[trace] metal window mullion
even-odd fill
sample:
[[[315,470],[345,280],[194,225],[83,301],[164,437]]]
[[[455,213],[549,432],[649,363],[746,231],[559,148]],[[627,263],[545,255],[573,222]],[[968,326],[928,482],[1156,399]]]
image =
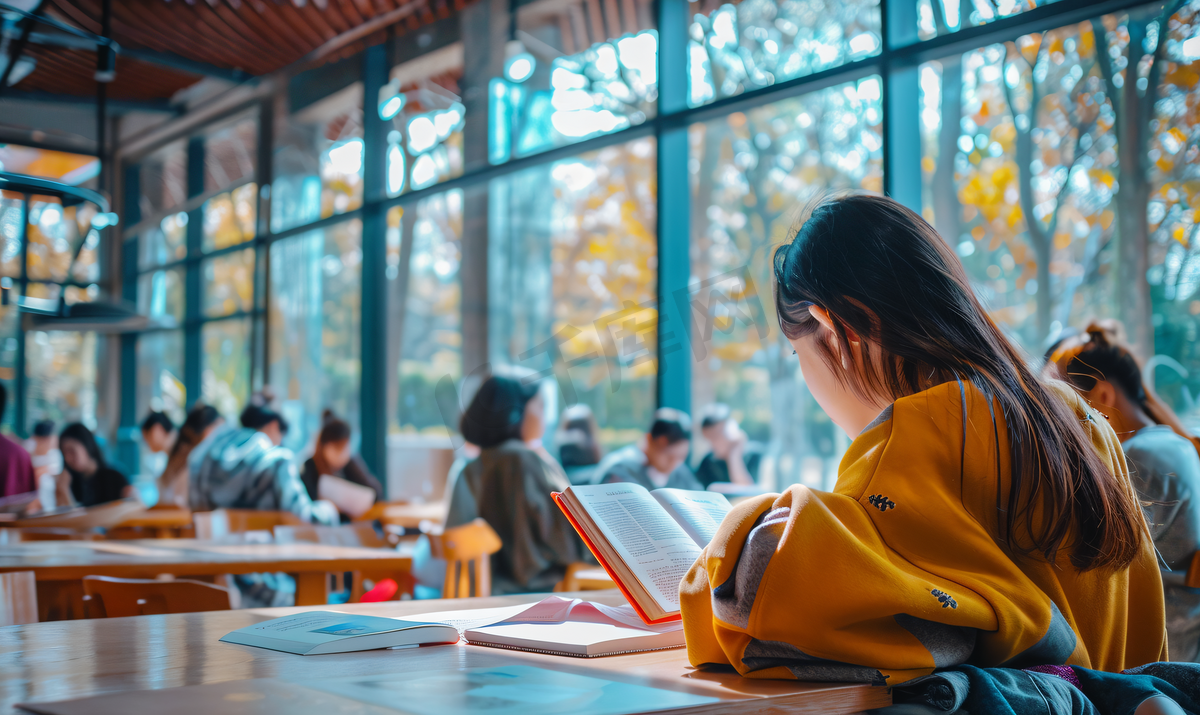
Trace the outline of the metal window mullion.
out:
[[[139,334],[122,334],[120,338],[120,375],[119,394],[120,406],[118,440],[119,456],[123,463],[140,472],[139,448],[136,441],[134,428],[140,416],[137,412],[137,343],[140,338]],[[129,236],[123,240],[121,255],[122,289],[122,299],[136,305],[138,296],[138,239],[135,233],[111,231],[110,236]],[[123,195],[124,213],[128,220],[137,222],[141,190],[139,165],[125,164],[121,185]]]
[[[201,397],[202,383],[202,347],[201,336],[203,316],[202,309],[203,292],[201,271],[203,265],[200,259],[203,236],[203,212],[199,205],[187,211],[188,218],[186,241],[188,260],[186,264],[185,281],[184,375],[184,383],[188,410]],[[202,137],[192,137],[187,144],[187,184],[189,199],[203,192],[205,151]]]
[[[389,70],[387,45],[381,44],[367,48],[362,55],[364,138],[364,206],[362,210],[361,248],[362,252],[360,291],[361,325],[359,386],[361,455],[372,472],[381,476],[381,482],[387,484],[387,383],[389,367],[386,363],[387,344],[386,209],[382,200],[386,195],[386,140],[387,124],[379,116],[375,103],[379,90],[387,83]]]
[[[688,128],[686,123],[663,123],[660,118],[683,114],[687,111],[687,40],[688,4],[682,0],[660,0],[657,5],[659,45],[658,62],[659,87],[656,153],[657,159],[657,303],[658,309],[657,352],[657,403],[659,407],[671,407],[689,412],[691,399],[691,374],[689,333],[690,305],[686,298],[690,274],[690,213],[691,194],[688,170]],[[686,296],[683,302],[675,300],[678,295]]]
[[[14,367],[14,391],[13,404],[14,408],[13,431],[19,436],[24,437],[28,435],[26,424],[27,412],[26,335],[23,324],[23,320],[18,307],[14,306],[17,311],[16,322],[17,355]],[[28,228],[30,195],[26,194],[22,198],[22,210],[20,227],[21,243],[21,270],[19,285],[18,301],[24,299],[28,284],[28,247],[29,233]]]

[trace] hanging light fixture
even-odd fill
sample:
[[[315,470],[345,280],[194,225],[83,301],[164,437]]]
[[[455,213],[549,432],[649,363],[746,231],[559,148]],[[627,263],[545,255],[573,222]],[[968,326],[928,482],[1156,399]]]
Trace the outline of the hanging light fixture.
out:
[[[528,51],[520,40],[512,40],[506,44],[506,59],[504,69],[505,76],[510,82],[521,83],[530,78],[536,68],[536,58]]]

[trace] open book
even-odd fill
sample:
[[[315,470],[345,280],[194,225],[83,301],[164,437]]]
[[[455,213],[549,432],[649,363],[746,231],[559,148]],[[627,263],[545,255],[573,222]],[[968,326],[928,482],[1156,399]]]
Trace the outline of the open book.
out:
[[[658,489],[651,492],[635,483],[572,486],[553,496],[574,527],[646,624],[680,619],[678,589],[681,581],[713,536],[731,505],[722,494],[674,489]]]

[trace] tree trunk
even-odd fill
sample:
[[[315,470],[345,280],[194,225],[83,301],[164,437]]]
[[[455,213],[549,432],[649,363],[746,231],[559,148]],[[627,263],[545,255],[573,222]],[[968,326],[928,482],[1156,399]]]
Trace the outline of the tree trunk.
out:
[[[1138,94],[1135,71],[1143,56],[1143,42],[1146,32],[1146,18],[1135,21],[1132,17],[1128,25],[1130,56],[1126,71],[1126,80],[1119,96],[1113,98],[1121,121],[1118,128],[1119,190],[1117,195],[1118,217],[1115,288],[1118,316],[1125,325],[1128,337],[1137,354],[1144,360],[1154,355],[1154,338],[1149,285],[1147,280],[1149,231],[1147,212],[1149,189],[1146,176],[1148,170],[1147,151],[1150,134],[1148,123],[1157,89],[1156,82],[1151,82],[1142,98]]]
[[[1032,192],[1032,177],[1030,167],[1033,155],[1033,146],[1031,132],[1018,129],[1016,143],[1016,161],[1019,172],[1019,199],[1027,230],[1030,245],[1034,251],[1037,268],[1036,314],[1037,335],[1032,344],[1038,345],[1049,336],[1052,308],[1049,264],[1051,256],[1051,237],[1033,213],[1035,203]],[[1029,127],[1036,126],[1037,103],[1031,105]]]

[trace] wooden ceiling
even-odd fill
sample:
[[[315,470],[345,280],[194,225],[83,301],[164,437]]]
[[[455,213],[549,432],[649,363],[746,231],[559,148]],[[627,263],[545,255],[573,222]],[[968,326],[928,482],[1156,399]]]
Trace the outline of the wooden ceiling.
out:
[[[263,76],[297,63],[314,65],[358,53],[364,45],[384,40],[389,29],[401,36],[452,14],[471,0],[112,0],[111,35],[121,49],[135,52],[117,57],[116,78],[106,90],[111,99],[151,101],[164,100],[201,79],[207,68]],[[30,44],[25,52],[38,60],[34,71],[15,86],[17,90],[81,96],[95,95],[95,52],[43,44]],[[42,11],[54,18],[94,34],[101,34],[101,0],[45,0]],[[147,61],[145,55],[152,55],[159,61]]]

